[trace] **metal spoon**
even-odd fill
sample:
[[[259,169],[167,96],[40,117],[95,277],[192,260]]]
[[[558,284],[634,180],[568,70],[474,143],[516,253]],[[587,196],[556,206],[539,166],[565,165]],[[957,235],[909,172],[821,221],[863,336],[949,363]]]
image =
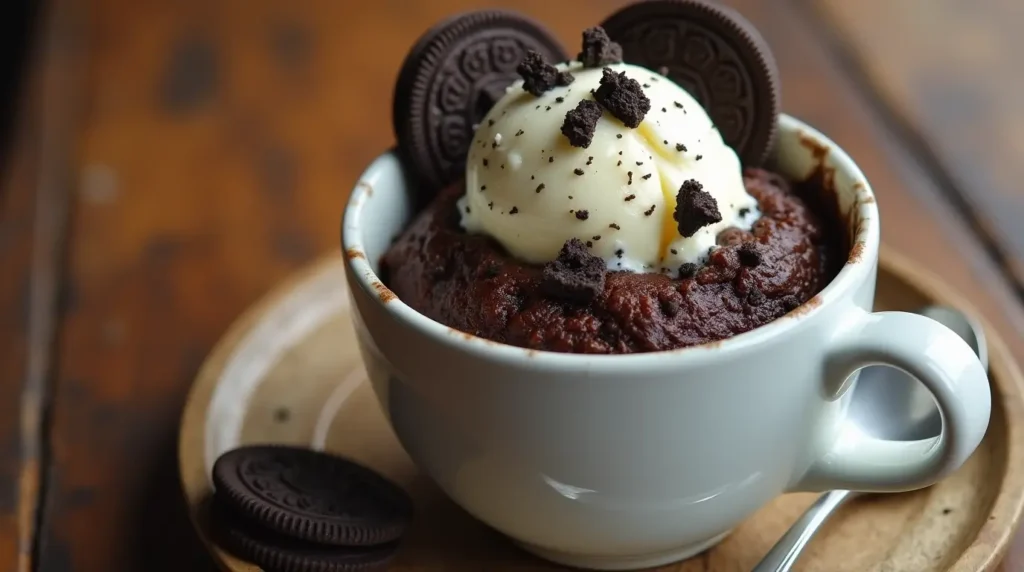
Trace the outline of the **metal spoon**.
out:
[[[862,370],[849,407],[849,420],[865,432],[873,436],[897,440],[917,440],[937,436],[941,431],[941,419],[932,397],[922,384],[902,371],[892,367],[872,366]],[[751,572],[788,572],[823,523],[841,506],[862,493],[845,490],[833,490],[821,495],[790,528],[754,568]],[[962,337],[975,351],[984,367],[988,369],[988,356],[983,330],[975,320],[955,309],[938,306],[929,306],[917,312],[945,325]]]

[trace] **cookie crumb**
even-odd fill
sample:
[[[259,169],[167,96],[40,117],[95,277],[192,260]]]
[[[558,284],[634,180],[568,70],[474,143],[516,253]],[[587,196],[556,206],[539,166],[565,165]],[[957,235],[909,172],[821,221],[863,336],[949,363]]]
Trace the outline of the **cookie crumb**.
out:
[[[509,212],[509,215],[514,215],[518,213],[519,211],[519,209],[515,206],[513,206]]]
[[[573,172],[574,172],[575,175],[579,176],[583,176],[585,173],[583,169],[579,168],[575,168]]]
[[[529,50],[521,63],[517,66],[516,71],[524,79],[523,89],[535,96],[539,96],[559,85],[560,77],[559,71],[552,65],[547,63],[541,54],[533,50]]]
[[[584,209],[585,210],[579,210],[575,212],[575,217],[579,220],[583,221],[588,219],[589,217],[589,211]]]
[[[673,216],[678,225],[678,230],[681,236],[688,238],[692,236],[700,229],[711,224],[720,222],[722,218],[715,198],[705,191],[700,183],[693,179],[689,179],[682,184],[677,195],[677,204]]]
[[[687,149],[685,145],[681,143],[676,143],[675,147],[678,152],[685,152],[688,150]]]
[[[656,205],[652,205],[649,209],[644,212],[644,215],[648,217],[652,215],[656,208]]]
[[[609,228],[611,228],[615,230],[621,230],[621,228],[618,224],[614,223],[610,223],[612,224],[609,224]]]
[[[696,274],[699,269],[698,265],[694,263],[684,263],[678,268],[680,278],[684,279],[693,278]]]
[[[589,252],[585,244],[576,237],[565,242],[556,260],[545,264],[540,285],[541,289],[547,294],[570,302],[587,303],[598,297],[604,288],[607,270],[603,260]]]
[[[605,68],[599,86],[594,92],[595,99],[615,117],[628,127],[637,129],[650,108],[650,102],[637,81],[626,76],[625,72],[616,73],[609,68]]]
[[[543,182],[536,187],[535,192],[538,193],[542,192],[545,188],[546,186]]]
[[[582,37],[582,50],[576,59],[588,68],[594,68],[621,63],[623,59],[621,45],[611,40],[604,29],[600,25],[584,30]]]

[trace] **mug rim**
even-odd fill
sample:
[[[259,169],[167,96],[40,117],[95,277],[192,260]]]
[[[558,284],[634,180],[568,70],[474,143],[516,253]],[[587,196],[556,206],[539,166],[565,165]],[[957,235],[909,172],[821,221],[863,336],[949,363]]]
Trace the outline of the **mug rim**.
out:
[[[384,172],[402,169],[394,148],[376,157],[360,176],[347,202],[342,218],[341,247],[346,266],[350,272],[349,288],[360,287],[371,301],[404,326],[445,345],[492,361],[520,364],[527,362],[538,368],[571,368],[596,364],[626,371],[669,358],[685,357],[687,365],[699,366],[710,360],[727,359],[759,345],[768,339],[781,336],[811,320],[829,306],[844,298],[867,277],[878,256],[880,239],[878,210],[873,191],[862,171],[844,150],[821,132],[795,117],[784,113],[779,116],[779,137],[794,133],[799,139],[825,151],[821,160],[823,166],[845,174],[856,194],[854,207],[847,216],[861,221],[850,241],[851,248],[861,251],[854,261],[848,254],[840,271],[825,287],[798,308],[763,325],[727,338],[686,347],[658,351],[621,354],[582,354],[525,348],[487,339],[453,328],[429,318],[406,304],[397,296],[380,297],[381,288],[387,289],[366,258],[362,236],[361,213],[369,195]]]

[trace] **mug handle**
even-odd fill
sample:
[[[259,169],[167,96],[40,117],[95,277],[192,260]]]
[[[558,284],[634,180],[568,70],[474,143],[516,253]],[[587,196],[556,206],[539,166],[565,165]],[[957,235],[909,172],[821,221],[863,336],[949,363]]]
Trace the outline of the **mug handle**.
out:
[[[841,425],[838,434],[812,462],[808,470],[792,490],[809,491],[845,489],[869,492],[901,492],[929,486],[959,468],[979,445],[988,427],[991,405],[991,395],[986,371],[976,354],[957,334],[938,322],[921,315],[903,312],[858,313],[848,328],[844,328],[832,342],[825,363],[826,380],[842,382],[859,369],[871,365],[887,365],[902,369],[924,384],[936,401],[942,420],[942,431],[938,437],[914,441],[894,441],[865,435],[850,424]]]

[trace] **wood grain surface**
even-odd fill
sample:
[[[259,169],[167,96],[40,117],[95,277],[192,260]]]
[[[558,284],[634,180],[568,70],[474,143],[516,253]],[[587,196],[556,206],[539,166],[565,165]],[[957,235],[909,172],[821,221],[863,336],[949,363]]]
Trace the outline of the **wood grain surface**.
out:
[[[999,256],[1020,290],[1024,293],[1024,232],[1019,231],[1024,213],[1024,161],[1024,100],[1019,95],[1024,89],[1024,75],[1020,62],[1024,38],[1019,32],[1024,6],[1014,0],[987,0],[978,4],[956,0],[868,0],[864,1],[816,0],[816,5],[867,82],[887,108],[887,112],[942,175],[952,197],[967,212],[978,232]]]
[[[368,160],[391,145],[390,92],[401,59],[415,38],[440,17],[475,6],[513,6],[546,22],[569,47],[577,46],[579,31],[624,4],[624,0],[419,1],[388,0],[360,3],[325,0],[52,0],[46,29],[58,40],[36,55],[34,77],[65,77],[56,86],[43,81],[24,97],[25,123],[4,176],[0,225],[0,266],[10,278],[0,282],[0,368],[12,381],[0,386],[3,408],[0,483],[10,496],[0,495],[0,559],[8,556],[7,529],[17,527],[33,569],[46,571],[185,570],[213,569],[187,524],[176,476],[173,445],[184,397],[198,365],[230,322],[262,293],[314,256],[336,248],[338,218],[349,189]],[[730,2],[756,23],[774,49],[783,74],[783,108],[821,128],[859,161],[878,193],[885,242],[940,273],[975,304],[1008,341],[1017,360],[1024,358],[1024,313],[1002,271],[944,191],[944,182],[890,124],[822,29],[829,21],[796,0]],[[55,299],[56,350],[45,365],[47,393],[39,411],[43,465],[35,481],[40,503],[29,506],[30,519],[17,521],[18,477],[34,465],[19,444],[25,433],[11,419],[33,420],[19,405],[22,389],[35,387],[24,356],[43,325],[30,325],[31,299]],[[60,204],[39,198],[53,176],[71,201],[69,230],[54,252],[66,251],[53,275],[63,277],[57,289],[46,291],[30,269],[50,244],[38,241]],[[49,119],[72,136],[41,158],[42,101],[70,102],[74,114]],[[1024,546],[1011,553],[1011,564],[1024,568]],[[60,72],[70,59],[82,78]]]

